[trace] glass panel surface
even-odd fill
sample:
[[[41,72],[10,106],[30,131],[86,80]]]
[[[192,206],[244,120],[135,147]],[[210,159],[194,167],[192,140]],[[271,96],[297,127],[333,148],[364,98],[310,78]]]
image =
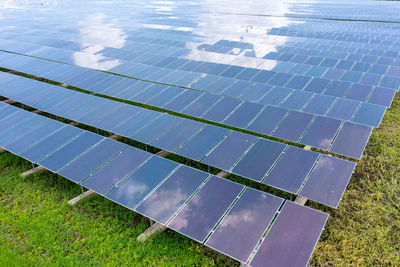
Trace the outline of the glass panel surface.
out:
[[[172,127],[177,126],[175,125],[179,122],[183,120],[183,119],[178,117],[167,114],[162,114],[161,116],[152,121],[148,124],[132,135],[130,136],[131,138],[147,144],[149,144],[153,141],[159,136],[163,134],[169,129]]]
[[[335,98],[330,96],[324,95],[315,95],[303,110],[307,112],[315,114],[324,115],[332,105],[335,100]]]
[[[55,121],[50,120],[40,127],[36,129],[31,132],[29,132],[20,138],[5,146],[5,148],[9,151],[13,153],[18,154],[20,153],[49,135],[60,129],[65,126],[65,125],[56,121]]]
[[[137,207],[135,211],[142,214],[147,217],[157,221],[165,225],[173,215],[187,200],[205,180],[210,174],[182,165],[175,171],[175,172]]]
[[[326,155],[322,155],[312,172],[309,178],[300,193],[300,195],[315,201],[334,208],[338,207],[339,203],[354,170],[356,163]]]
[[[111,130],[113,132],[119,134],[123,136],[129,137],[139,129],[151,121],[158,117],[162,115],[161,113],[143,109],[143,110],[136,114],[126,121],[121,124],[118,125]]]
[[[234,168],[233,167],[232,173],[234,173],[253,180],[261,181],[271,167],[278,158],[285,148],[286,146],[285,144],[279,143],[273,141],[260,138],[240,160]]]
[[[194,101],[181,112],[183,113],[192,116],[196,117],[200,117],[201,116],[209,109],[219,100],[223,97],[219,96],[210,94],[203,94],[203,95]]]
[[[251,266],[255,267],[262,266],[280,266],[284,267],[289,266],[306,266],[323,229],[329,215],[313,209],[299,205],[289,201],[287,201],[276,219],[259,249],[251,262]]]
[[[276,137],[290,141],[297,142],[313,118],[313,116],[309,114],[295,111],[291,111],[278,127],[276,131],[271,135]]]
[[[168,225],[168,227],[193,239],[200,242],[203,242],[210,232],[232,203],[244,187],[242,185],[213,176],[210,179]]]
[[[282,157],[273,168],[269,174],[266,178],[264,182],[266,184],[283,190],[291,193],[296,194],[314,165],[320,153],[309,151],[299,148],[293,146],[289,146]]]
[[[360,108],[357,112],[353,120],[353,121],[358,123],[375,127],[379,126],[382,119],[386,110],[386,106],[377,105],[366,103],[362,103]]]
[[[182,147],[176,151],[176,154],[198,161],[199,161],[213,148],[230,132],[230,130],[223,128],[211,125],[207,125],[198,133],[186,143]]]
[[[228,97],[224,97],[222,100],[215,104],[215,106],[210,109],[206,114],[202,116],[202,118],[208,120],[217,122],[221,122],[242,102],[238,100]]]
[[[134,170],[148,158],[151,157],[151,154],[133,147],[128,147],[104,166],[98,170],[81,183],[81,185],[94,191],[101,195],[104,195]]]
[[[224,170],[229,170],[233,165],[240,157],[253,143],[256,139],[256,137],[251,135],[233,131],[208,155],[202,160],[202,163]]]
[[[108,193],[106,197],[113,201],[131,209],[135,208],[138,203],[142,200],[162,181],[175,169],[177,168],[179,164],[163,158],[155,156],[152,156],[146,163],[134,172],[118,186],[109,193]]]
[[[67,125],[58,131],[42,140],[42,141],[34,145],[20,154],[20,156],[32,162],[37,162],[70,141],[85,132],[84,130],[71,126]]]
[[[82,155],[71,162],[58,171],[59,174],[74,182],[79,183],[93,172],[120,152],[128,145],[112,140],[112,139],[105,138],[95,146],[91,148],[86,152]]]
[[[187,119],[183,119],[183,121],[163,135],[151,145],[163,149],[167,151],[174,151],[180,147],[183,144],[192,136],[201,129],[204,125],[203,123]]]
[[[339,98],[334,104],[328,113],[327,116],[334,118],[346,120],[350,120],[357,109],[359,105],[359,101],[350,100]]]
[[[282,107],[299,110],[307,103],[312,96],[312,93],[301,91],[294,90],[292,93],[280,106]]]
[[[395,90],[387,88],[377,87],[376,87],[372,93],[368,101],[370,103],[381,105],[388,107],[390,107],[391,104],[393,99],[396,92]]]
[[[240,128],[245,128],[256,116],[261,110],[264,106],[259,104],[248,102],[244,102],[241,106],[232,113],[224,122],[224,124]]]
[[[251,188],[246,188],[245,192],[241,195],[239,199],[228,213],[223,219],[214,232],[205,244],[225,254],[242,262],[246,262],[248,258],[260,239],[284,200],[280,198]]]
[[[277,107],[267,106],[247,128],[248,130],[263,134],[269,135],[279,123],[289,110],[280,108]]]
[[[90,132],[86,132],[81,135],[69,143],[62,147],[52,154],[44,159],[38,162],[39,165],[44,167],[49,170],[56,172],[61,168],[78,156],[94,145],[100,141],[103,137]]]
[[[345,122],[339,133],[334,141],[333,145],[330,149],[330,151],[338,154],[348,156],[353,158],[360,159],[363,153],[365,147],[369,139],[370,135],[372,131],[372,127],[349,122]]]
[[[167,104],[162,108],[164,108],[168,110],[177,111],[177,112],[180,111],[192,102],[201,95],[201,93],[196,91],[188,90],[187,90],[182,94],[180,95],[176,98]]]
[[[308,145],[314,147],[323,149],[327,150],[331,143],[341,124],[341,121],[339,120],[326,117],[316,117],[307,131],[300,141],[300,143]]]

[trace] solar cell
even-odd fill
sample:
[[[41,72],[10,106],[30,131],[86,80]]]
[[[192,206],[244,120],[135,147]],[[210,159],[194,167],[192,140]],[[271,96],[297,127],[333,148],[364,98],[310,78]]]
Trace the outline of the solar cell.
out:
[[[217,122],[221,122],[234,110],[240,105],[241,101],[232,98],[226,97],[224,97],[218,102],[208,111],[202,116],[202,118],[208,120]]]
[[[292,193],[296,195],[301,186],[310,172],[319,156],[319,153],[314,152],[291,146],[290,145],[285,152],[282,157],[273,168],[266,178],[263,183]]]
[[[307,131],[303,137],[301,138],[300,143],[308,145],[313,147],[320,148],[325,150],[329,147],[339,128],[341,124],[340,120],[333,119],[326,117],[316,117]]]
[[[168,227],[180,233],[200,242],[203,242],[242,190],[245,187],[236,183],[213,176],[210,179],[188,203],[168,225]]]
[[[287,201],[279,214],[250,264],[255,267],[258,266],[306,266],[327,220],[328,214],[324,213]]]
[[[78,136],[84,133],[84,130],[67,125],[34,145],[29,148],[20,154],[20,156],[30,161],[35,163],[53,152]]]
[[[217,147],[202,160],[203,163],[210,165],[223,170],[229,170],[233,165],[240,157],[253,143],[257,138],[254,136],[238,132],[230,132],[225,138]]]
[[[356,163],[349,161],[325,155],[322,155],[318,161],[309,178],[299,194],[307,198],[332,207],[337,208],[343,194],[355,168]]]
[[[67,164],[57,172],[61,175],[65,177],[74,182],[79,183],[87,177],[97,169],[107,162],[128,146],[124,144],[111,139],[105,138],[99,142],[99,143],[88,150],[83,154],[71,162]]]
[[[330,150],[332,152],[358,159],[360,159],[367,143],[370,135],[372,131],[371,127],[354,123],[349,122],[345,122],[342,127],[334,141]]]
[[[339,98],[333,105],[332,107],[327,114],[329,117],[341,119],[346,120],[350,120],[357,109],[359,105],[359,102],[352,100],[350,100]]]
[[[81,185],[94,191],[101,195],[104,195],[120,182],[128,175],[139,166],[147,159],[152,155],[137,148],[129,147],[123,151],[115,157],[105,166],[94,173],[81,183]]]
[[[244,103],[230,115],[223,123],[229,125],[234,126],[240,128],[245,128],[256,116],[259,113],[263,107],[262,105],[250,102],[242,102]]]
[[[97,143],[103,138],[91,132],[86,132],[81,135],[56,151],[44,159],[38,162],[38,164],[44,167],[49,170],[56,172],[68,163],[93,146]]]
[[[383,106],[366,103],[362,103],[359,109],[354,117],[353,121],[358,123],[375,127],[379,126],[382,119],[387,108]]]
[[[295,142],[297,142],[304,132],[313,118],[313,116],[309,114],[295,111],[290,111],[286,117],[283,120],[276,130],[273,132],[272,136],[276,137]]]
[[[182,111],[182,113],[193,116],[198,117],[200,117],[218,101],[223,97],[219,96],[210,94],[204,94],[199,97],[199,98],[195,100]]]
[[[134,209],[155,187],[167,177],[177,168],[179,164],[163,158],[155,156],[152,156],[149,160],[130,175],[121,183],[106,195],[107,198],[130,209]],[[147,158],[152,154],[146,153]],[[109,163],[104,167],[107,167],[111,164]],[[132,165],[130,170],[133,170]],[[145,153],[142,150],[141,153]]]
[[[205,181],[210,174],[182,165],[169,177],[136,208],[135,211],[142,214],[147,217],[157,221],[165,225],[169,220],[189,198],[190,196],[194,194],[197,188]]]
[[[268,171],[276,161],[286,147],[286,145],[269,140],[259,138],[244,156],[240,160],[232,170],[232,173],[238,174],[256,181],[261,181]]]
[[[248,127],[247,129],[256,132],[269,135],[274,129],[286,114],[288,111],[285,109],[279,108],[277,107],[267,106],[255,119]]]
[[[255,247],[278,210],[284,199],[249,188],[247,188],[232,208],[222,220],[205,244],[210,247],[242,262],[246,262]]]
[[[199,161],[213,148],[230,132],[229,130],[211,125],[207,125],[194,136],[179,149],[175,152],[178,154],[185,157],[193,159]]]
[[[368,101],[369,103],[386,106],[386,107],[390,107],[396,91],[392,89],[380,87],[376,87],[373,91]]]

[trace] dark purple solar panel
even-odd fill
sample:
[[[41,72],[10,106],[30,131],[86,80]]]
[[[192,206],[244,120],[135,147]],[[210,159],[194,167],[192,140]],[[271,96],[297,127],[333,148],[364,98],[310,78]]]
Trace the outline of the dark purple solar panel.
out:
[[[206,114],[201,117],[204,119],[212,121],[219,122],[223,121],[232,111],[236,109],[236,107],[242,102],[238,100],[233,98],[228,97],[224,97],[221,101],[217,102]]]
[[[232,170],[231,172],[257,181],[261,181],[268,171],[276,161],[284,150],[286,146],[285,144],[279,143],[273,141],[260,138],[256,142],[237,164]]]
[[[217,223],[233,202],[244,187],[245,186],[213,176],[209,180],[190,201],[168,225],[168,227],[199,242],[203,242]]]
[[[59,174],[74,182],[79,183],[97,169],[116,155],[125,148],[128,146],[124,144],[111,139],[105,138],[99,143],[93,147],[84,154],[67,165],[58,171]]]
[[[161,157],[154,156],[134,172],[119,185],[109,193],[107,194],[107,198],[128,208],[133,209],[161,182],[175,169],[177,168],[179,164]]]
[[[205,180],[210,174],[182,165],[164,182],[135,209],[135,211],[142,214],[147,217],[157,221],[165,225],[173,215],[188,199]]]
[[[309,178],[300,193],[300,195],[315,201],[332,207],[337,208],[343,194],[355,168],[356,163],[349,161],[325,155],[322,155],[312,172]]]
[[[224,122],[224,124],[237,127],[240,128],[245,128],[256,116],[259,113],[263,107],[264,106],[259,104],[248,102],[244,102],[241,106],[230,115]]]
[[[258,133],[265,134],[269,135],[274,129],[286,114],[289,110],[280,108],[277,107],[267,106],[257,117],[250,125],[247,129]]]
[[[233,165],[240,157],[252,144],[256,140],[255,136],[233,131],[208,155],[202,160],[202,162],[211,166],[224,170],[229,170]]]
[[[297,142],[313,118],[313,116],[309,114],[295,111],[291,111],[278,127],[276,131],[272,135],[275,137],[283,139],[290,141]]]
[[[251,188],[248,187],[221,222],[205,244],[210,247],[225,254],[242,262],[246,262],[248,258],[260,239],[281,205],[283,201],[281,198],[255,190]]]
[[[309,151],[299,148],[293,146],[289,146],[282,157],[273,168],[265,180],[264,183],[271,186],[282,189],[282,190],[296,194],[314,165],[320,153]]]
[[[372,131],[372,127],[358,124],[349,122],[345,122],[343,126],[335,139],[330,151],[341,155],[345,155],[353,158],[360,159],[363,153],[365,147],[368,141],[370,135]]]
[[[342,121],[326,117],[316,117],[307,131],[300,141],[300,143],[314,147],[324,149],[324,150],[328,149],[339,128]]]
[[[325,213],[287,201],[272,226],[262,244],[258,250],[250,265],[254,267],[263,266],[285,267],[290,266],[306,266],[311,256],[315,246],[324,227],[329,215]]]
[[[114,158],[103,167],[97,171],[92,175],[82,182],[81,185],[94,191],[102,195],[106,194],[110,190],[121,181],[141,164],[148,158],[152,155],[151,154],[133,147],[129,147]]]

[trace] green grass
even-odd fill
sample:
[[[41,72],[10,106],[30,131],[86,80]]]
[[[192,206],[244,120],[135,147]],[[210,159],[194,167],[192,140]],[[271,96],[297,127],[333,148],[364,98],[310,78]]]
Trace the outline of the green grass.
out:
[[[0,266],[62,265],[67,266],[107,265],[158,266],[236,266],[236,262],[170,230],[154,236],[145,243],[137,243],[135,238],[149,226],[148,221],[142,217],[101,197],[94,197],[73,208],[66,205],[67,201],[80,193],[80,187],[48,171],[23,178],[18,175],[31,167],[29,163],[9,153],[1,153],[0,158]],[[338,210],[329,209],[314,203],[310,205],[331,214],[324,232],[311,260],[311,265],[319,266],[334,265],[344,266],[351,265],[371,266],[384,265],[400,266],[400,95],[397,95],[391,109],[387,112],[380,128],[375,129],[364,155],[358,165]]]

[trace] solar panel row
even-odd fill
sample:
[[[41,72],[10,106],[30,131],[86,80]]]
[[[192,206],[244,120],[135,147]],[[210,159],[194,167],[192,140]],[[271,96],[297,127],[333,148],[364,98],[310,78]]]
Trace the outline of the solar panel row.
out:
[[[305,196],[330,206],[337,207],[355,166],[354,162],[328,157],[323,157],[318,153],[305,150],[262,138],[231,130],[145,109],[48,84],[19,76],[3,73],[1,81],[0,95],[55,115],[92,126],[148,144],[232,173],[296,194],[306,192]],[[320,168],[325,169],[328,182],[321,179],[307,180],[308,175],[313,176]],[[342,149],[348,149],[348,136],[344,135],[334,143]],[[337,166],[342,164],[349,167],[339,175],[335,176]],[[283,176],[280,168],[285,168],[287,176]],[[355,138],[363,138],[359,135],[350,135]],[[298,162],[305,162],[299,169]],[[309,186],[320,190],[308,190]],[[98,193],[106,193],[98,189]],[[301,170],[301,175],[297,172]]]
[[[310,114],[296,111],[291,111],[271,106],[264,107],[254,103],[246,102],[241,102],[232,98],[215,96],[192,91],[188,91],[160,84],[152,84],[120,77],[116,77],[106,73],[97,72],[90,80],[91,82],[105,75],[113,81],[117,87],[121,82],[125,88],[127,79],[133,83],[128,89],[123,91],[136,96],[133,98],[119,93],[99,92],[102,94],[152,105],[156,105],[165,109],[193,116],[200,116],[204,119],[239,128],[250,130],[254,132],[300,143],[354,158],[360,158],[373,128],[352,122],[343,121],[322,116],[314,116]],[[364,103],[355,116],[356,120],[360,118],[373,124],[379,124],[386,108]],[[349,115],[348,102],[337,101],[330,111],[340,115]],[[26,63],[24,68],[13,66],[15,70],[25,71],[48,78],[54,78],[51,74],[41,73],[32,70],[30,63]],[[75,86],[81,86],[86,80],[76,83],[80,79],[70,78],[60,78],[62,82],[68,82]],[[354,106],[350,109],[351,115],[356,110],[358,106]],[[66,71],[70,66],[62,65]],[[358,133],[358,135],[346,135],[349,133]],[[45,65],[52,63],[44,61]],[[58,68],[57,73],[61,73]],[[173,96],[171,101],[171,91]]]
[[[399,80],[399,84],[395,83],[393,88],[389,88],[367,84],[352,84],[344,79],[337,81],[332,81],[332,77],[321,78],[317,77],[311,81],[311,77],[305,76],[301,73],[289,74],[277,73],[272,80],[279,79],[283,74],[288,83],[294,85],[287,88],[280,84],[266,84],[239,80],[227,77],[201,73],[195,74],[189,74],[184,71],[178,70],[171,74],[171,70],[160,71],[167,76],[165,80],[136,76],[137,77],[164,83],[193,88],[210,93],[257,102],[259,109],[266,105],[272,105],[287,109],[297,110],[317,115],[324,115],[329,117],[353,121],[371,126],[378,127],[386,107],[390,106],[396,91],[400,84],[400,79],[393,77],[389,79]],[[152,91],[159,93],[160,97],[172,99],[182,93],[185,89],[169,88],[169,90],[162,90]],[[89,86],[91,90],[100,91],[113,80],[106,76],[111,76],[104,73],[103,81]],[[148,98],[148,95],[132,93],[125,90],[125,97],[135,101],[143,101],[143,97]],[[358,111],[359,106],[367,107],[377,118],[366,120],[363,116],[365,109]],[[344,102],[348,108],[348,114],[341,114],[336,111]],[[137,69],[141,72],[143,68],[136,66],[129,66],[130,71]],[[272,78],[271,70],[261,74]],[[147,68],[146,72],[154,74],[157,70]],[[82,87],[82,81],[75,86]],[[120,74],[133,75],[115,71]],[[307,88],[296,88],[300,85]],[[175,79],[183,79],[184,83]],[[320,94],[326,91],[327,95]],[[260,71],[254,68],[255,72]],[[369,104],[363,102],[367,100]],[[129,86],[124,85],[125,89]],[[171,59],[166,61],[170,63]],[[56,75],[60,74],[58,70]]]
[[[269,258],[274,251],[269,248],[269,243],[276,243],[276,239],[288,235],[293,236],[278,245],[290,255],[292,249],[295,254],[291,258],[304,264],[307,263],[327,219],[328,215],[287,201],[282,208],[283,199],[244,186],[174,162],[110,139],[0,102],[0,147],[40,165],[68,179],[95,191],[113,201],[168,226],[170,228],[190,237],[242,262],[246,262],[275,217],[277,217],[255,258]],[[307,240],[295,233],[306,234],[301,227],[313,220],[313,227],[307,227]],[[282,260],[277,258],[269,261],[278,263]],[[297,220],[297,225],[292,224],[293,218]],[[283,215],[276,215],[280,208]],[[300,251],[297,246],[302,246]]]

